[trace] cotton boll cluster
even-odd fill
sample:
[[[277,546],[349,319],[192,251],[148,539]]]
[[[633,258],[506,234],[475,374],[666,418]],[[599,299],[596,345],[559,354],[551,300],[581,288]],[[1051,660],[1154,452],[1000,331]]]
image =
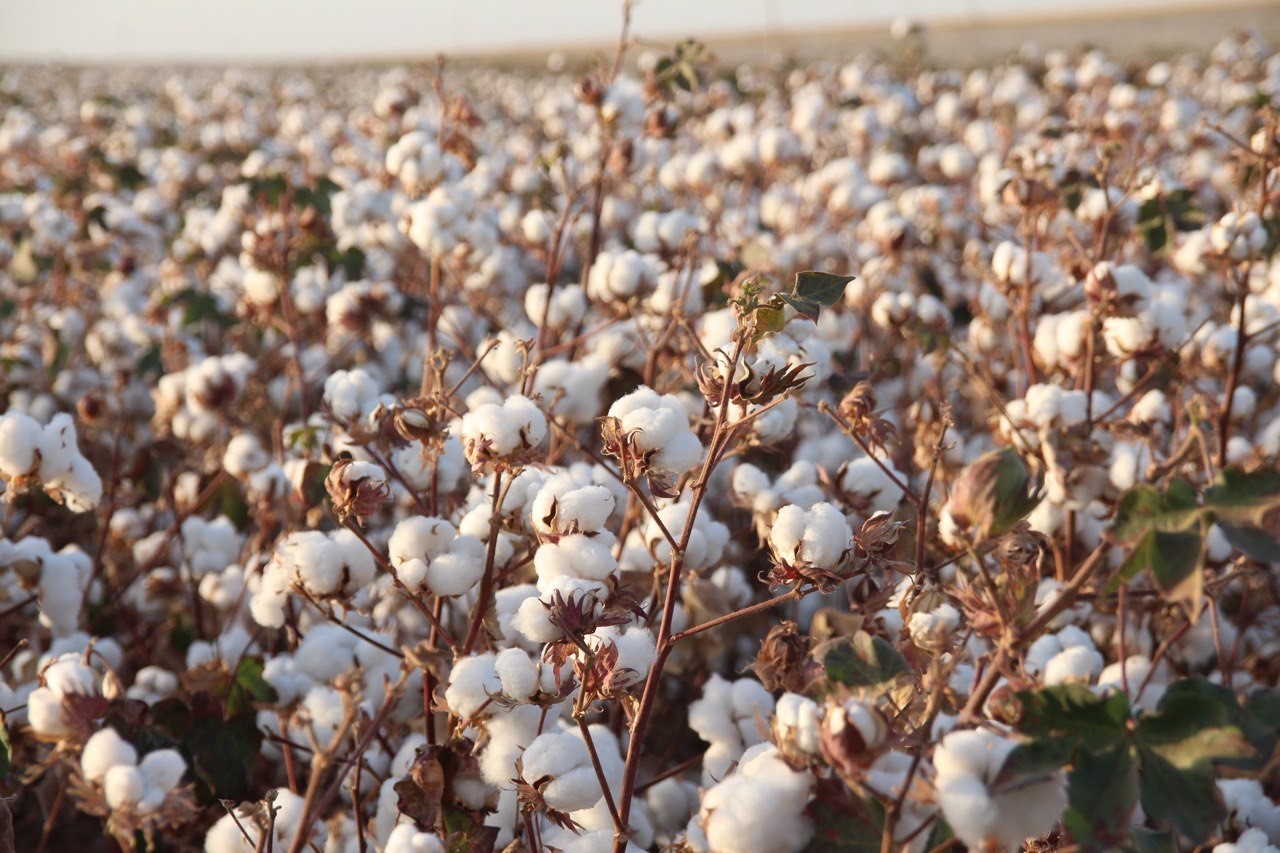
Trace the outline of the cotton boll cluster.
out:
[[[687,413],[678,398],[673,395],[661,395],[647,387],[643,386],[615,401],[609,408],[607,417],[616,421],[616,440],[621,446],[614,455],[634,461],[636,471],[668,481],[675,481],[692,469],[701,461],[703,454],[702,444],[691,430]]]
[[[1004,762],[1017,743],[986,730],[955,731],[944,737],[934,752],[935,784],[942,813],[959,839],[972,848],[1011,850],[1019,849],[1027,839],[1043,835],[1053,827],[1066,804],[1066,792],[1061,772],[1010,790],[1001,790],[993,786]]]
[[[428,590],[437,595],[458,596],[471,590],[483,574],[486,554],[484,544],[474,536],[460,535],[454,526],[442,519],[416,516],[408,518],[398,524],[388,543],[390,561],[401,583],[411,590]]]
[[[48,541],[39,537],[29,536],[15,542],[0,538],[0,570],[6,571],[5,583],[13,586],[9,598],[24,596],[32,589],[36,591],[40,623],[51,631],[54,637],[67,637],[78,629],[85,590],[92,570],[92,564],[87,554],[72,544],[57,552],[53,551]]]
[[[460,422],[459,433],[467,459],[477,471],[499,465],[515,466],[535,453],[547,439],[548,429],[545,415],[532,400],[520,395],[513,395],[500,403],[486,403],[467,413]]]
[[[54,660],[40,673],[42,685],[34,690],[27,698],[27,718],[38,739],[50,741],[72,740],[84,736],[101,709],[102,688],[99,674],[84,662],[83,655],[75,653],[65,653]]]
[[[55,500],[77,513],[93,509],[102,498],[103,484],[92,464],[81,453],[77,445],[75,426],[70,415],[60,412],[44,425],[20,411],[12,411],[0,416],[0,480],[4,480],[6,500],[12,501],[32,488],[42,488]]]
[[[779,510],[769,534],[769,545],[774,558],[782,569],[805,580],[822,584],[821,578],[837,577],[851,559],[854,541],[853,535],[843,513],[835,505],[823,502],[806,509],[793,506],[785,506]]]
[[[143,817],[159,812],[165,807],[167,798],[175,794],[188,768],[179,751],[172,749],[160,749],[148,753],[139,760],[136,749],[113,729],[107,727],[86,740],[81,756],[81,770],[85,780],[100,787],[107,804],[111,809],[131,812]]]
[[[746,751],[734,772],[704,793],[695,833],[691,831],[687,841],[693,848],[734,853],[763,853],[767,851],[800,851],[811,837],[812,829],[804,814],[813,780],[811,773],[792,770],[771,745],[761,744]]]
[[[278,547],[259,578],[250,603],[251,613],[259,625],[278,627],[283,624],[285,605],[292,590],[296,589],[317,599],[348,596],[373,581],[376,566],[373,556],[355,534],[345,530],[339,530],[329,534],[307,531],[290,534]]]
[[[710,744],[703,761],[703,785],[722,779],[732,763],[739,760],[747,748],[761,743],[763,739],[758,723],[767,720],[774,710],[775,699],[757,680],[744,678],[730,682],[714,673],[703,689],[702,696],[689,706],[689,725],[702,739]]]

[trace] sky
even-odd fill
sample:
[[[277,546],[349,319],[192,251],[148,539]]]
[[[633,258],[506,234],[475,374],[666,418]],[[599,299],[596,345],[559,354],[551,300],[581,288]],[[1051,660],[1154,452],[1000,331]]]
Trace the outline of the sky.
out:
[[[621,21],[621,0],[0,0],[0,61],[125,62],[204,61],[296,61],[428,57],[441,52],[459,54],[604,45],[616,40]],[[1169,0],[1028,0],[672,0],[638,0],[633,11],[633,29],[638,35],[659,39],[724,35],[768,37],[790,31],[886,24],[899,15],[928,20],[975,21],[1017,15],[1060,15],[1101,9],[1169,6]],[[1214,0],[1182,0],[1181,5],[1210,5]]]

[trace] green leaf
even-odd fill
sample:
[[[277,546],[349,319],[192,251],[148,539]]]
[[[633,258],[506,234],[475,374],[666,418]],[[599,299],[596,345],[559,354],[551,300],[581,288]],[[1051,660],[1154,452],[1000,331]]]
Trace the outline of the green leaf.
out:
[[[828,677],[833,681],[852,687],[869,687],[885,683],[900,674],[912,672],[904,657],[886,640],[860,631],[851,638],[842,638],[833,641],[818,652],[818,659],[825,666]]]
[[[801,315],[816,321],[820,313],[821,305],[814,301],[807,299],[785,294],[778,294],[778,298],[789,305]]]
[[[228,683],[225,713],[229,716],[252,710],[254,702],[270,702],[276,699],[276,691],[262,677],[264,665],[260,658],[251,658],[245,657],[239,663],[235,673]]]
[[[854,280],[855,276],[843,276],[811,270],[798,273],[793,291],[794,296],[825,307],[831,307],[841,301],[847,284]]]
[[[1128,701],[1122,692],[1117,692],[1108,697],[1099,697],[1083,685],[1069,684],[1050,687],[1035,691],[1024,691],[1016,694],[1020,705],[1020,713],[1016,723],[1018,730],[1042,739],[1056,739],[1066,741],[1072,750],[1079,748],[1095,751],[1111,748],[1125,739],[1130,712]]]
[[[1202,696],[1217,704],[1221,711],[1221,716],[1215,718],[1239,729],[1240,733],[1252,748],[1251,754],[1235,758],[1217,757],[1219,763],[1245,770],[1257,770],[1263,767],[1275,751],[1280,730],[1280,690],[1260,690],[1253,693],[1242,707],[1235,693],[1227,688],[1197,676],[1178,680],[1170,685],[1162,698],[1161,709],[1166,707],[1165,702],[1171,703],[1171,707],[1180,704],[1183,696]]]
[[[1256,751],[1237,726],[1231,724],[1227,709],[1218,698],[1205,693],[1182,690],[1166,691],[1160,702],[1157,713],[1142,715],[1139,719],[1136,734],[1137,743],[1159,755],[1172,766],[1180,770],[1209,765],[1216,759],[1251,757]]]
[[[1070,763],[1075,750],[1075,743],[1069,738],[1046,738],[1032,740],[1020,744],[1011,751],[1006,758],[993,782],[993,786],[999,786],[1030,777],[1040,776],[1057,770]]]
[[[1133,827],[1130,833],[1129,842],[1125,849],[1137,853],[1179,853],[1179,849],[1175,835],[1171,832],[1154,830],[1143,827]]]
[[[1267,532],[1253,527],[1241,527],[1219,521],[1217,526],[1231,546],[1252,559],[1262,562],[1280,562],[1280,541]]]
[[[1140,802],[1149,816],[1173,828],[1196,843],[1205,841],[1225,816],[1226,812],[1220,793],[1215,783],[1212,765],[1206,762],[1185,770],[1177,768],[1154,750],[1140,746]]]
[[[785,315],[781,309],[768,305],[762,305],[755,310],[756,327],[759,332],[781,332],[785,326]]]
[[[1109,750],[1098,752],[1082,752],[1068,776],[1068,806],[1062,821],[1082,850],[1115,850],[1125,840],[1131,817],[1137,804],[1139,795],[1138,767],[1132,744],[1124,743]]]
[[[1179,532],[1167,532],[1153,529],[1148,532],[1133,550],[1110,583],[1108,588],[1117,588],[1124,581],[1147,569],[1151,571],[1153,582],[1164,598],[1171,601],[1188,600],[1196,609],[1202,593],[1203,540],[1199,533]]]
[[[1194,491],[1185,481],[1175,480],[1165,494],[1151,485],[1137,485],[1123,494],[1117,504],[1112,524],[1107,533],[1109,539],[1117,544],[1131,544],[1138,541],[1150,530],[1179,531],[1187,529],[1196,522],[1198,514]]]
[[[1237,525],[1256,527],[1262,523],[1264,517],[1269,510],[1280,507],[1280,471],[1268,468],[1246,473],[1237,468],[1229,468],[1220,472],[1213,485],[1205,491],[1206,505],[1216,518]]]
[[[819,783],[818,793],[809,808],[813,821],[813,836],[805,849],[809,853],[836,851],[843,853],[880,853],[884,827],[884,807],[877,801],[853,796],[843,784],[829,779]]]

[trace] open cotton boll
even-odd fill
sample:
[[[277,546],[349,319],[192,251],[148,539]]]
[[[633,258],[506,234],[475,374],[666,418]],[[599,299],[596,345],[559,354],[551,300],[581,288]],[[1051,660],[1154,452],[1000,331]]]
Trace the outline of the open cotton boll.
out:
[[[1101,654],[1095,649],[1081,645],[1068,647],[1050,659],[1045,665],[1043,675],[1043,683],[1047,686],[1069,683],[1089,683],[1102,671],[1105,662]]]
[[[821,747],[821,709],[813,700],[798,694],[788,692],[779,697],[775,710],[775,729],[779,738],[794,745],[798,749],[809,754],[819,754]]]
[[[588,307],[587,298],[581,287],[577,285],[559,285],[551,294],[548,302],[548,285],[544,283],[532,284],[525,294],[524,305],[527,316],[532,323],[555,330],[571,329],[583,321]]]
[[[753,754],[745,755],[737,771],[707,791],[703,796],[699,817],[710,850],[727,853],[770,853],[774,851],[800,851],[812,836],[812,827],[802,813],[808,801],[812,777],[809,773],[792,770],[777,754],[776,749],[770,745],[763,745]]]
[[[445,853],[445,848],[443,843],[435,833],[419,831],[413,824],[404,823],[395,827],[391,832],[382,848],[383,853]]]
[[[748,746],[759,743],[763,740],[756,721],[767,721],[774,709],[774,699],[759,681],[747,677],[731,682],[714,673],[703,687],[703,696],[689,705],[689,726],[705,741],[712,744],[724,744],[736,751],[735,758]]]
[[[1006,739],[986,730],[978,729],[948,733],[935,749],[933,760],[936,769],[935,786],[943,814],[958,838],[973,849],[1020,850],[1025,840],[1045,834],[1055,825],[1066,805],[1066,791],[1062,774],[1056,771],[1041,781],[1033,781],[1007,791],[992,787],[1007,756],[1017,745],[1016,741]]]
[[[119,764],[112,767],[106,772],[102,780],[103,792],[108,805],[114,809],[135,805],[141,800],[146,792],[146,783],[138,768],[132,765]]]
[[[835,571],[847,558],[853,547],[853,535],[843,514],[834,504],[818,503],[806,510],[793,506],[786,506],[779,510],[769,537],[769,543],[775,558],[790,566],[809,566],[826,571]]]
[[[521,756],[521,775],[526,782],[540,788],[541,795],[549,808],[566,812],[571,812],[592,807],[603,795],[585,742],[567,733],[552,732],[540,735],[531,742]]]
[[[1222,795],[1228,814],[1227,824],[1232,823],[1242,828],[1249,827],[1261,832],[1273,843],[1280,843],[1280,805],[1269,798],[1258,779],[1239,778],[1235,779],[1218,779],[1216,783]]]
[[[496,655],[492,653],[483,653],[460,659],[453,667],[445,693],[445,701],[454,714],[464,720],[472,718],[491,697],[503,691],[503,685],[496,666]]]
[[[1248,829],[1242,833],[1234,843],[1226,842],[1215,845],[1212,849],[1214,853],[1280,853],[1280,849],[1270,843],[1267,835],[1258,829]]]
[[[690,429],[688,417],[683,406],[674,394],[661,395],[645,385],[612,403],[608,411],[608,417],[617,419],[621,433],[629,435],[637,451],[644,456],[646,470],[673,479],[678,478],[701,462],[703,450],[700,442]]]
[[[920,612],[912,613],[906,624],[913,643],[920,648],[929,651],[939,652],[947,649],[960,621],[960,612],[954,607],[946,602],[928,612]]]
[[[716,565],[722,557],[729,538],[728,526],[715,520],[707,513],[698,513],[695,518],[692,531],[684,555],[684,565],[688,571],[701,572]],[[659,563],[669,563],[671,556],[671,549],[663,530],[651,519],[647,519],[643,532],[643,537],[647,546]],[[658,513],[667,531],[683,530],[689,511],[690,505],[687,499],[661,508]]]
[[[641,625],[607,626],[599,628],[585,638],[586,646],[595,651],[612,646],[617,651],[617,659],[608,678],[607,688],[611,690],[624,691],[643,682],[657,657],[656,642],[652,631]]]
[[[81,771],[86,780],[96,782],[101,781],[107,772],[116,765],[133,766],[137,764],[137,752],[133,745],[124,740],[113,728],[104,728],[90,737],[84,746],[81,756]]]
[[[41,441],[42,427],[35,419],[20,411],[10,411],[0,417],[0,475],[9,480],[32,473],[36,466],[36,455]]]
[[[579,578],[597,581],[604,581],[615,576],[619,570],[618,563],[610,551],[595,539],[582,534],[573,534],[552,542],[546,542],[539,546],[534,556],[534,565],[538,580],[539,589],[545,591],[545,583],[560,577]]]
[[[500,681],[502,694],[512,701],[519,702],[525,701],[538,692],[540,681],[538,666],[523,649],[509,648],[497,653],[493,663],[495,673]]]
[[[482,466],[489,462],[503,459],[538,448],[546,440],[547,428],[545,416],[533,401],[521,395],[513,395],[500,404],[487,404],[467,413],[463,418],[459,427],[459,436],[462,441],[467,458],[475,466]]]
[[[605,487],[596,485],[580,486],[571,478],[566,475],[558,475],[547,482],[537,494],[530,508],[530,513],[534,528],[542,538],[546,538],[578,533],[588,534],[603,530],[608,519],[615,507],[615,500],[612,493]]]
[[[534,643],[547,643],[556,641],[564,638],[562,629],[551,621],[552,608],[563,605],[577,608],[582,611],[587,620],[592,620],[599,614],[600,608],[609,595],[609,587],[603,582],[566,575],[559,575],[538,583],[539,596],[527,598],[519,604],[513,624],[514,629]]]
[[[379,403],[380,390],[373,377],[361,367],[350,370],[337,370],[325,380],[323,401],[335,418],[342,422],[351,423],[366,420]]]
[[[851,499],[851,505],[860,512],[867,515],[877,511],[892,511],[902,500],[904,492],[882,468],[880,464],[892,471],[900,483],[905,480],[904,475],[897,471],[889,460],[880,460],[881,464],[870,458],[864,456],[845,464],[838,477],[840,490]]]

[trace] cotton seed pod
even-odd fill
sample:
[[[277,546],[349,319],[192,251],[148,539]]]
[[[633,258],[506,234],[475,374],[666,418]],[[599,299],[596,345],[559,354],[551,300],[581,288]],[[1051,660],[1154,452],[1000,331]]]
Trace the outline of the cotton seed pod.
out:
[[[888,723],[880,712],[852,698],[842,704],[830,704],[825,710],[821,732],[822,753],[831,763],[845,773],[855,773],[871,764],[879,754],[879,747],[884,743],[889,731]]]

